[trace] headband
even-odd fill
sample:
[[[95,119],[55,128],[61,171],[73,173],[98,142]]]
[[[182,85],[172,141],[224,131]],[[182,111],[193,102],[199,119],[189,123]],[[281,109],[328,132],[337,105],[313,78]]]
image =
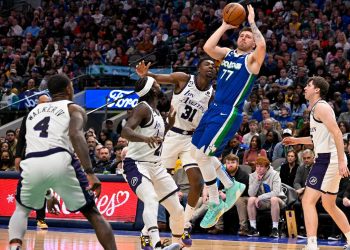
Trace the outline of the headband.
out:
[[[147,76],[147,80],[145,86],[141,90],[136,92],[136,94],[140,97],[144,96],[145,95],[149,92],[152,87],[155,80],[153,77],[151,77]]]

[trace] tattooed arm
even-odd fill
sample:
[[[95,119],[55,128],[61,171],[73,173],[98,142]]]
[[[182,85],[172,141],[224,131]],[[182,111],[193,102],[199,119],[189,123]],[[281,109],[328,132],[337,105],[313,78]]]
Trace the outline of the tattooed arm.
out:
[[[248,69],[254,74],[258,74],[263,63],[265,58],[266,52],[266,44],[265,40],[263,36],[256,25],[255,20],[255,16],[253,7],[250,5],[248,5],[248,21],[252,30],[253,35],[256,46],[255,50],[254,51],[248,58]]]

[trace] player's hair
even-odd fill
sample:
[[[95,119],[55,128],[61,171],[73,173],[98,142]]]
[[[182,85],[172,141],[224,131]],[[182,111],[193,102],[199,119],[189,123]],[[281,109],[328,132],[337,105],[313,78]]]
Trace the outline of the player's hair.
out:
[[[51,95],[51,96],[58,93],[64,92],[65,88],[69,85],[71,81],[66,74],[57,74],[52,76],[51,76],[48,81],[48,89]]]
[[[208,60],[209,61],[215,62],[214,61],[214,60],[208,56],[203,56],[205,57],[201,57],[198,63],[197,68],[199,68],[203,62]]]
[[[152,87],[149,92],[143,96],[139,98],[139,102],[144,101],[148,102],[149,101],[153,100],[156,96],[156,94]],[[144,87],[146,83],[148,78],[147,77],[143,77],[136,81],[135,86],[135,92],[141,91]]]
[[[239,163],[239,160],[238,156],[237,156],[234,154],[231,153],[229,154],[224,157],[224,161],[222,162],[226,162],[227,160],[230,161],[237,161],[235,162]]]
[[[269,168],[270,164],[270,162],[267,157],[262,156],[258,156],[256,160],[256,165],[263,166],[267,168]]]
[[[252,29],[249,27],[245,27],[243,28],[239,31],[239,35],[240,34],[245,31],[252,32]]]
[[[322,98],[326,97],[327,94],[329,89],[329,84],[326,80],[325,78],[318,76],[313,76],[315,77],[311,77],[307,80],[307,84],[308,83],[312,81],[313,81],[313,86],[314,84],[315,88],[319,88],[320,90],[320,95]]]

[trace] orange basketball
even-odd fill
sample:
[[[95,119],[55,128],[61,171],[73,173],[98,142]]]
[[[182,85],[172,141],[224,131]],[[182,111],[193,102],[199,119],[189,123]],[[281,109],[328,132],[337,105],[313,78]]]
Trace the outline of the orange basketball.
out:
[[[223,18],[226,23],[236,26],[239,26],[246,18],[246,12],[244,8],[241,4],[237,3],[230,3],[226,5],[223,10]]]

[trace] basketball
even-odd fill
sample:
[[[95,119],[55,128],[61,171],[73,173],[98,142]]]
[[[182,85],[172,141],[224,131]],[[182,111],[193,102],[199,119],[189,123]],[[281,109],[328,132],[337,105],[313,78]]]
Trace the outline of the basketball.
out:
[[[230,3],[226,5],[223,10],[223,18],[225,22],[234,26],[239,26],[246,18],[246,12],[244,8],[241,4],[237,3]]]

